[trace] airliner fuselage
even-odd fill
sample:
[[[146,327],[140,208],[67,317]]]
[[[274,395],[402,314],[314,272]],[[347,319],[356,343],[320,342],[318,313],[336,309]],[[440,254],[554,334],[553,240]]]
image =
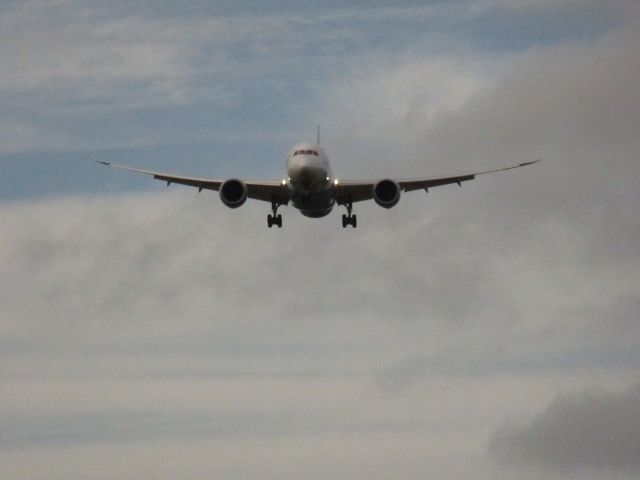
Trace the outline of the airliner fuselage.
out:
[[[332,191],[334,183],[328,158],[324,150],[318,145],[306,143],[299,143],[292,148],[288,154],[286,166],[288,177],[287,181],[291,203],[305,216],[315,218],[326,216],[330,213],[335,203],[334,195]]]

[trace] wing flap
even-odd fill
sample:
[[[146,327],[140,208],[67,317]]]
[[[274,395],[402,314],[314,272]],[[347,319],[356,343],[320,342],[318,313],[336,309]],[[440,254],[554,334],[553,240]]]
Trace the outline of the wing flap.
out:
[[[288,186],[284,183],[280,182],[276,182],[256,181],[253,180],[245,182],[248,189],[248,197],[252,199],[268,202],[276,202],[282,205],[287,205],[289,200]]]
[[[334,186],[334,195],[337,202],[340,205],[373,199],[373,188],[375,184],[374,182],[340,182]]]

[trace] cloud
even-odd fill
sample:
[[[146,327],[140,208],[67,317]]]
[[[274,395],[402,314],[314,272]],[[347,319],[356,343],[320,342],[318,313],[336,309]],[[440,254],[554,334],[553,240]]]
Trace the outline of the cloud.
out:
[[[226,63],[221,53],[216,53],[215,47],[230,35],[228,26],[204,23],[191,26],[177,20],[145,18],[130,16],[110,16],[91,5],[62,5],[27,2],[10,10],[3,18],[3,39],[0,54],[8,73],[0,84],[2,91],[23,97],[47,98],[47,103],[37,109],[40,113],[81,114],[147,107],[169,105],[179,106],[191,100],[196,72],[193,65],[196,56],[201,53],[202,37],[208,27],[208,42],[214,49],[209,59],[224,70]],[[213,84],[209,90],[211,98],[215,88]]]
[[[637,207],[640,194],[636,182],[639,121],[636,19],[630,17],[625,25],[584,42],[575,40],[518,53],[438,52],[394,54],[372,49],[314,65],[349,64],[313,86],[319,94],[289,104],[299,124],[315,124],[321,112],[324,137],[339,176],[434,175],[462,172],[544,157],[539,166],[475,179],[460,189],[454,186],[409,194],[390,212],[373,205],[357,205],[358,230],[342,230],[338,212],[319,220],[306,219],[290,208],[283,210],[284,230],[266,229],[267,205],[250,202],[238,211],[226,209],[215,195],[160,185],[149,194],[65,196],[0,204],[0,265],[4,281],[0,293],[1,463],[10,479],[89,477],[154,478],[249,477],[308,478],[422,478],[537,479],[541,464],[559,464],[541,444],[550,436],[571,439],[579,416],[599,413],[615,448],[581,477],[599,478],[605,468],[636,471],[628,440],[616,414],[636,415],[638,362],[637,327],[638,300]],[[89,18],[99,18],[106,46],[119,38],[170,46],[166,56],[130,73],[152,83],[176,66],[183,23],[157,16],[106,21],[92,9]],[[252,73],[254,57],[275,55],[287,35],[280,19],[237,19],[228,41],[207,36],[211,19],[194,22],[193,45],[240,45],[272,27],[274,43],[258,46],[245,65],[240,51],[229,55],[233,78]],[[495,455],[512,453],[508,445],[525,445],[524,466],[493,466],[485,442],[499,424],[523,425],[550,404],[547,411],[527,427],[507,428],[492,436]],[[562,480],[576,478],[580,453],[567,448],[565,458],[574,458],[555,476]],[[563,391],[581,391],[591,384],[619,393],[586,392],[550,403]],[[86,173],[113,184],[125,176],[97,167]],[[123,129],[143,121],[153,131],[152,118],[127,118],[119,124]],[[194,70],[184,69],[174,85],[192,85]],[[40,134],[24,129],[27,138],[16,142],[24,146]],[[89,64],[89,84],[101,67]],[[327,33],[340,47],[340,30]],[[45,72],[55,84],[59,69]],[[597,426],[585,421],[585,436]]]
[[[495,433],[492,438],[491,449],[494,456],[503,461],[572,469],[582,469],[590,467],[606,470],[617,470],[640,473],[640,454],[637,447],[640,442],[640,386],[637,385],[624,391],[615,393],[597,389],[590,389],[577,394],[560,397],[528,425],[521,427],[509,427]]]
[[[437,89],[438,99],[418,95],[429,91],[429,68],[405,68],[406,77],[388,75],[391,84],[385,84],[374,75],[359,84],[358,91],[338,96],[355,102],[346,104],[340,149],[343,156],[352,160],[348,172],[365,170],[388,175],[391,170],[448,173],[482,169],[541,157],[545,161],[528,170],[492,177],[479,177],[472,186],[482,192],[483,208],[471,219],[465,219],[465,228],[477,228],[486,235],[477,240],[502,245],[502,256],[492,266],[512,280],[505,283],[504,297],[526,299],[522,293],[528,290],[531,303],[550,292],[530,292],[531,285],[548,286],[563,299],[548,313],[549,338],[578,319],[571,329],[579,338],[587,325],[609,339],[633,327],[631,299],[639,286],[632,272],[622,265],[637,262],[635,243],[640,231],[636,207],[640,196],[632,180],[638,173],[637,153],[640,149],[636,133],[640,128],[638,85],[640,80],[637,58],[637,17],[631,17],[626,27],[612,32],[589,44],[571,42],[551,48],[531,50],[509,65],[502,64],[503,76],[468,91],[469,99],[458,104],[447,101],[446,89]],[[361,90],[366,98],[382,99],[390,105],[397,98],[397,113],[374,115],[367,109],[376,102],[357,101]],[[602,299],[604,284],[615,287],[621,309]],[[359,138],[360,123],[372,133],[365,152],[357,141],[349,143],[348,138]],[[580,283],[567,282],[563,268],[580,273]],[[460,69],[460,76],[473,86],[473,74]],[[543,284],[532,282],[529,274],[545,276]],[[533,274],[532,255],[539,261],[541,270]],[[401,142],[389,140],[398,136],[387,133],[402,130]],[[455,76],[449,72],[444,78],[456,86]],[[494,225],[496,229],[490,232],[480,225]],[[612,323],[602,320],[611,316],[620,319]],[[395,91],[402,91],[402,95],[384,96]],[[357,115],[360,104],[365,114]],[[593,287],[582,289],[593,280]],[[523,304],[520,312],[529,311]]]
[[[526,1],[518,8],[494,1],[439,3],[423,6],[369,4],[353,8],[270,5],[272,9],[257,9],[254,3],[244,5],[195,3],[181,10],[165,2],[133,6],[125,2],[10,2],[0,21],[0,62],[5,67],[0,83],[0,105],[7,123],[33,133],[31,141],[1,142],[0,151],[32,151],[38,149],[72,150],[118,146],[151,146],[171,142],[206,142],[214,135],[219,142],[271,126],[275,135],[293,131],[301,112],[316,112],[319,99],[315,85],[337,84],[331,76],[365,67],[364,62],[399,69],[401,75],[413,74],[441,86],[451,62],[441,59],[449,54],[467,61],[496,54],[478,47],[484,37],[504,37],[504,24],[513,25],[516,32],[497,42],[508,46],[517,37],[525,47],[548,40],[549,32],[536,28],[549,18],[557,19],[553,42],[564,40],[563,33],[594,36],[619,24],[628,8],[624,1],[594,17],[592,3],[581,8],[548,1],[542,9]],[[468,79],[454,73],[450,87],[457,92],[469,92]],[[401,65],[396,59],[423,57],[423,65]],[[427,76],[425,63],[440,55],[438,65]],[[607,18],[595,32],[588,29],[594,18]],[[485,28],[487,19],[504,18],[495,29]],[[392,82],[382,67],[370,72]],[[423,92],[412,103],[423,103],[428,92]],[[312,118],[308,125],[315,125],[319,118]],[[518,28],[524,21],[530,28]],[[325,124],[335,123],[330,116]]]
[[[0,220],[7,227],[0,243],[0,264],[9,281],[0,292],[3,384],[7,389],[0,402],[4,434],[0,454],[14,478],[26,478],[46,462],[63,466],[49,474],[58,479],[103,464],[112,453],[130,459],[129,476],[141,476],[168,464],[161,459],[146,465],[154,455],[175,459],[178,470],[191,479],[205,468],[243,479],[221,455],[205,456],[204,451],[245,453],[246,476],[265,470],[280,475],[321,477],[334,467],[339,477],[370,464],[373,472],[399,472],[418,479],[430,468],[437,479],[474,470],[480,478],[495,478],[483,452],[484,438],[507,411],[529,412],[568,384],[626,382],[633,373],[628,363],[608,365],[590,363],[571,368],[551,362],[546,371],[534,362],[563,349],[575,332],[568,330],[543,346],[531,340],[545,333],[548,319],[541,316],[559,302],[541,256],[528,255],[526,294],[543,293],[532,307],[526,297],[509,294],[513,276],[495,268],[498,256],[517,250],[506,238],[489,236],[484,226],[452,213],[467,201],[457,189],[442,191],[426,214],[421,207],[426,198],[404,199],[405,208],[387,212],[374,206],[358,208],[362,221],[355,238],[340,228],[337,214],[314,222],[285,209],[285,230],[275,232],[264,227],[265,205],[251,203],[234,212],[223,207],[215,196],[178,189],[143,195],[119,196],[78,196],[45,201],[2,204]],[[586,290],[594,287],[567,263],[569,282],[579,279]],[[589,352],[597,329],[578,343]],[[432,352],[428,362],[411,365],[411,359]],[[470,457],[464,467],[446,459]],[[550,322],[566,326],[566,320],[556,316]],[[617,348],[618,337],[601,349]],[[532,310],[521,318],[523,305]],[[601,297],[611,303],[610,290]],[[533,358],[533,366],[518,363]]]
[[[258,88],[260,83],[254,81],[256,72],[260,72],[261,83],[282,91],[297,84],[283,76],[299,71],[300,62],[304,61],[306,76],[318,76],[330,63],[341,64],[339,53],[351,55],[363,31],[358,28],[351,32],[343,26],[365,18],[378,21],[396,16],[400,23],[416,16],[416,9],[374,9],[358,13],[352,10],[333,12],[320,16],[291,12],[278,14],[244,15],[240,12],[221,14],[196,8],[197,14],[171,15],[166,6],[152,9],[128,9],[118,2],[106,6],[99,2],[29,2],[14,3],[3,16],[0,58],[7,71],[0,82],[0,91],[26,97],[35,95],[48,99],[46,104],[37,104],[41,113],[54,108],[58,113],[82,115],[164,106],[178,107],[204,101],[220,105],[232,104],[237,107],[247,93],[245,88]]]

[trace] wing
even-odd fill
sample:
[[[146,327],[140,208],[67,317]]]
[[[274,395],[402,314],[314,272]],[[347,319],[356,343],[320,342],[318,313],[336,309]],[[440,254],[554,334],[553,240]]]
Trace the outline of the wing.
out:
[[[477,175],[481,175],[509,170],[537,163],[541,160],[536,160],[498,169],[484,171],[464,175],[444,177],[401,180],[397,182],[401,190],[405,192],[424,189],[426,192],[430,188],[450,184],[456,184],[460,185],[466,181],[473,180]],[[373,198],[373,188],[377,182],[372,181],[354,182],[344,182],[340,181],[334,187],[336,201],[340,204],[369,200]]]
[[[97,163],[111,167],[143,174],[151,176],[155,179],[166,182],[168,186],[172,183],[185,185],[197,188],[200,192],[204,189],[218,191],[225,180],[199,177],[192,177],[147,170],[101,161],[96,161]],[[254,199],[269,202],[276,201],[282,204],[288,204],[288,193],[287,186],[280,181],[271,181],[249,180],[243,182],[247,185],[248,193],[248,197]]]

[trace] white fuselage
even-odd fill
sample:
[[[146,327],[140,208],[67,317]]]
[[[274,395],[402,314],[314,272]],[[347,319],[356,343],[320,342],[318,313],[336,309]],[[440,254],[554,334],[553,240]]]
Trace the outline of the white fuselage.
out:
[[[333,191],[332,193],[333,180],[327,155],[318,144],[301,143],[294,146],[287,157],[287,169],[290,199],[294,207],[300,210],[302,214],[311,217],[321,217],[330,213],[334,204]]]

